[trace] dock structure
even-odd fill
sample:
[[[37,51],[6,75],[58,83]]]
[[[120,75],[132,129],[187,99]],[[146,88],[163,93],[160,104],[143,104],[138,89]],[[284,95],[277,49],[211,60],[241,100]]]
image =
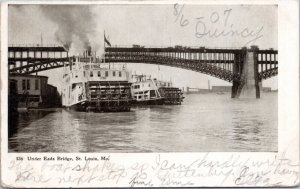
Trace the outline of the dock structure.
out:
[[[38,108],[53,107],[57,107],[61,106],[61,99],[56,87],[52,86],[53,85],[48,84],[48,77],[44,76],[29,75],[21,74],[10,74],[9,78],[10,82],[15,87],[11,87],[14,91],[8,95],[15,99],[13,103],[17,103],[17,108]]]

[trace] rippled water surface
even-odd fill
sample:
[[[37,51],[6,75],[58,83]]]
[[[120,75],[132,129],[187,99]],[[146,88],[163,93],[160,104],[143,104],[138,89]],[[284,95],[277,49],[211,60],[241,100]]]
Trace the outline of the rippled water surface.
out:
[[[132,108],[131,112],[113,113],[88,113],[69,111],[62,109],[50,110],[37,110],[26,113],[20,113],[15,126],[11,126],[9,134],[9,151],[30,152],[192,152],[215,151],[277,151],[277,93],[264,93],[261,99],[247,100],[231,99],[229,93],[223,95],[213,94],[191,94],[185,95],[184,103],[179,106],[154,106],[138,107]]]

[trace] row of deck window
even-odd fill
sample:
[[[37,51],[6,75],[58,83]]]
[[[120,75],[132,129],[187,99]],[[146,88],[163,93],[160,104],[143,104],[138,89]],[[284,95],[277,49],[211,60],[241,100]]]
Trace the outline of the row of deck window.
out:
[[[90,71],[90,77],[93,77],[94,75],[94,71]],[[105,77],[108,77],[109,76],[109,72],[107,71],[105,71]],[[118,71],[113,71],[112,74],[113,77],[116,77],[116,72]],[[99,71],[97,71],[97,76],[100,77],[101,77],[101,72]],[[120,77],[122,77],[122,73],[120,70],[118,73],[119,78]],[[83,73],[85,78],[85,71]]]
[[[30,90],[31,88],[30,83],[30,79],[23,79],[22,82],[22,90]],[[39,90],[39,80],[37,79],[35,79],[35,88],[33,89],[38,90]]]
[[[133,85],[133,88],[136,89],[140,89],[140,85]],[[152,85],[149,83],[148,86],[149,87]],[[144,84],[141,84],[142,87],[144,87]],[[157,84],[156,85],[157,87]]]

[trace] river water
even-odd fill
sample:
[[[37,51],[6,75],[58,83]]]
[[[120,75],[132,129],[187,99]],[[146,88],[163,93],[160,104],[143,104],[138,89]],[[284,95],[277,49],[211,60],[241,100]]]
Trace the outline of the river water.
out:
[[[277,107],[277,93],[263,93],[261,99],[247,100],[235,99],[231,99],[229,93],[221,94],[213,94],[185,94],[185,98],[182,105],[169,106],[156,106],[134,107],[130,112],[114,113],[89,113],[70,111],[64,109],[46,110],[33,110],[26,113],[20,113],[17,119],[14,127],[11,126],[9,134],[9,152],[123,152],[202,152],[215,151],[226,152],[224,151],[236,152],[259,151],[263,152],[277,151],[278,134]]]

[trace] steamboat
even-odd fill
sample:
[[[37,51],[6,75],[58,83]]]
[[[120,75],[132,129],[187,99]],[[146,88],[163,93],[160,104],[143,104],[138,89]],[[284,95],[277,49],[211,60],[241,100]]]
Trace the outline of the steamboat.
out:
[[[162,104],[171,105],[180,105],[183,100],[184,99],[182,91],[178,88],[173,86],[172,82],[164,81],[160,81],[154,78],[152,80],[151,76],[141,75],[132,75],[132,83],[131,90],[134,104],[151,105],[164,105]]]
[[[118,69],[113,69],[102,67],[100,67],[101,60],[89,50],[83,53],[83,56],[73,57],[69,64],[64,66],[62,98],[62,103],[64,107],[76,110],[77,111],[86,111],[109,112],[115,112],[130,111],[131,105],[131,83],[129,82],[130,76],[129,72],[124,68]]]

